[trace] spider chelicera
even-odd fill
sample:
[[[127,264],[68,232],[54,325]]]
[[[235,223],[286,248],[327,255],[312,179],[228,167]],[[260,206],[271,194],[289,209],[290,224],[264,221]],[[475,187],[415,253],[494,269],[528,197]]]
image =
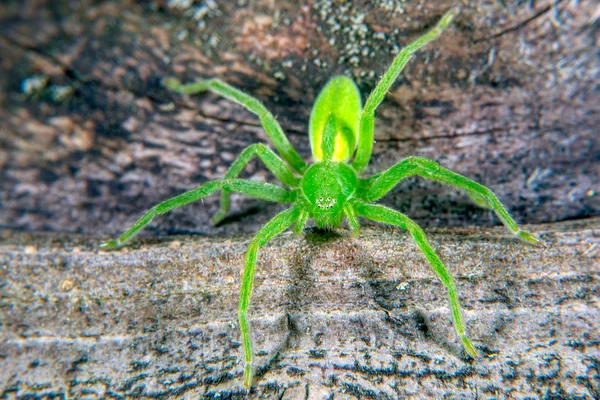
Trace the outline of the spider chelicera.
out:
[[[174,78],[164,79],[164,86],[182,94],[194,94],[206,91],[211,91],[239,104],[257,115],[281,157],[263,144],[254,144],[245,149],[232,165],[224,177],[165,201],[153,207],[117,239],[103,243],[100,248],[109,249],[121,246],[156,216],[198,200],[220,190],[221,196],[220,209],[211,221],[218,224],[230,209],[230,192],[236,192],[271,201],[291,204],[290,208],[277,215],[259,230],[247,249],[238,312],[245,361],[244,386],[250,389],[253,373],[253,356],[250,331],[247,316],[254,277],[258,250],[273,237],[295,224],[294,232],[300,234],[308,219],[312,218],[320,229],[338,227],[345,218],[355,235],[359,229],[358,216],[408,230],[447,290],[456,332],[465,349],[471,356],[476,357],[477,352],[465,332],[458,298],[452,277],[426,238],[424,231],[413,221],[398,211],[373,203],[383,197],[404,178],[417,175],[463,189],[479,204],[491,208],[509,230],[525,241],[536,244],[542,243],[537,237],[520,229],[496,196],[490,189],[463,176],[443,168],[433,160],[417,157],[408,157],[387,170],[369,177],[360,177],[370,159],[374,140],[374,112],[386,93],[415,51],[439,37],[460,10],[456,7],[446,12],[436,26],[400,51],[362,107],[360,92],[352,79],[342,76],[333,77],[320,93],[313,107],[309,124],[309,135],[314,163],[310,165],[303,160],[292,146],[274,117],[259,101],[219,80],[213,79],[183,85]],[[258,156],[287,189],[280,186],[238,178],[241,171],[254,156]]]

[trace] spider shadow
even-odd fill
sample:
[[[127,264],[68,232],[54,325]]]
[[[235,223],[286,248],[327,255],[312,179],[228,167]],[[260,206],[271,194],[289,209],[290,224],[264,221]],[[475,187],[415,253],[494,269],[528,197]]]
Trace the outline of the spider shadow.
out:
[[[249,204],[245,206],[243,210],[236,211],[232,211],[228,212],[226,216],[214,226],[219,227],[232,223],[242,223],[248,219],[255,216],[259,215],[265,215],[269,209],[267,204],[259,202],[252,203],[251,201],[248,201]]]
[[[319,291],[318,287],[319,281],[317,274],[312,266],[317,258],[322,254],[328,246],[350,236],[337,230],[328,230],[315,227],[306,227],[303,232],[303,237],[299,239],[299,245],[291,258],[285,293],[286,300],[282,306],[284,313],[279,322],[287,333],[285,337],[278,346],[271,350],[266,363],[260,366],[257,365],[254,374],[256,379],[262,379],[271,369],[276,368],[279,362],[285,358],[285,354],[299,346],[301,337],[305,332],[300,321],[299,315],[307,315],[311,312],[305,308],[315,305],[315,300],[319,298]]]
[[[364,281],[356,284],[365,286],[365,293],[373,307],[380,310],[385,314],[382,319],[395,334],[408,342],[418,340],[426,341],[438,346],[445,342],[435,334],[435,329],[430,328],[427,315],[424,311],[409,304],[410,296],[399,290],[399,286],[411,278],[400,277],[395,279],[389,279],[386,270],[391,267],[382,266],[381,262],[377,260],[372,251],[377,249],[369,248],[359,245],[359,257],[356,267],[360,269]],[[391,268],[398,268],[402,271],[404,267],[397,261]],[[456,353],[449,348],[449,352]]]
[[[279,345],[271,350],[267,362],[261,366],[257,366],[254,374],[257,380],[262,378],[282,360],[287,352],[299,346],[299,342],[303,332],[297,316],[305,311],[305,307],[313,304],[318,293],[317,287],[318,279],[313,268],[311,267],[316,256],[321,253],[325,246],[346,236],[334,230],[324,230],[309,227],[304,230],[302,238],[290,261],[289,272],[285,289],[285,301],[282,306],[284,313],[279,322],[287,333]]]

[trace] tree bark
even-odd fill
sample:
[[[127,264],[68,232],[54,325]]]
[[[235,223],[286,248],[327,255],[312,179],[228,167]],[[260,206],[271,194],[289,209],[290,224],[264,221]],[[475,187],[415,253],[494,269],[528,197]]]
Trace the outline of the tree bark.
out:
[[[333,234],[306,232],[302,238],[287,232],[274,239],[261,250],[250,311],[257,371],[252,397],[303,398],[541,398],[596,398],[600,395],[599,302],[600,220],[596,219],[527,227],[542,236],[548,247],[536,247],[520,243],[502,229],[428,229],[428,237],[455,277],[468,331],[482,357],[474,360],[466,356],[454,333],[445,290],[407,233],[384,227],[364,227],[356,238],[343,231]],[[218,238],[179,236],[158,240],[138,240],[122,250],[110,252],[97,251],[97,237],[1,231],[0,247],[1,275],[0,392],[3,398],[243,398],[241,377],[243,369],[237,311],[240,272],[250,235]]]
[[[116,234],[128,227],[144,210],[165,199],[221,176],[248,144],[269,140],[254,116],[214,94],[188,98],[171,94],[159,85],[162,78],[175,75],[185,82],[217,76],[262,100],[273,112],[302,156],[311,159],[306,131],[310,108],[321,87],[336,73],[354,77],[366,98],[398,49],[430,28],[455,1],[380,2],[376,3],[320,0],[312,2],[263,1],[250,2],[120,1],[64,1],[6,1],[0,4],[0,160],[1,225],[17,229]],[[598,28],[596,4],[592,1],[558,1],[532,2],[464,2],[460,15],[443,35],[414,57],[377,112],[375,152],[367,173],[376,173],[411,155],[429,157],[492,188],[520,222],[551,222],[600,214],[600,167],[599,112],[600,62],[597,56]],[[426,225],[495,225],[498,221],[472,203],[458,191],[418,179],[408,179],[382,201]],[[219,205],[216,196],[186,210],[178,210],[152,223],[146,233],[253,233],[269,219],[277,207],[234,196],[234,213],[226,225],[211,227],[208,221]],[[245,177],[274,181],[261,163],[250,163]]]

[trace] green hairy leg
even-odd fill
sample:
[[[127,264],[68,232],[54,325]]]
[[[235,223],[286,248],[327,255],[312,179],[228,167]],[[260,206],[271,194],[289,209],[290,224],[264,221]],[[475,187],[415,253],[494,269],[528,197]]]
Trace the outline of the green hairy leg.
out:
[[[541,244],[541,240],[532,234],[528,232],[521,230],[494,193],[488,188],[474,181],[440,166],[437,162],[427,159],[419,157],[410,157],[401,161],[389,169],[380,174],[376,180],[372,181],[366,197],[367,202],[373,202],[379,199],[389,192],[399,181],[407,177],[417,175],[457,187],[465,190],[473,198],[482,202],[494,211],[507,228],[521,239],[530,243],[537,244]]]
[[[298,172],[303,172],[307,167],[306,163],[295,150],[284,133],[281,127],[270,112],[256,99],[250,96],[218,79],[211,79],[183,85],[177,80],[173,78],[168,78],[163,81],[163,85],[168,88],[177,92],[190,95],[200,93],[209,90],[222,96],[244,107],[259,117],[260,121],[276,148],[285,160]]]
[[[459,7],[454,7],[447,11],[434,28],[414,41],[409,44],[401,50],[395,58],[392,63],[368,98],[363,109],[361,116],[361,123],[359,141],[357,151],[352,166],[358,173],[362,172],[369,162],[371,155],[373,145],[374,133],[374,111],[382,101],[393,83],[405,66],[415,52],[440,36],[443,31],[447,28],[459,11]]]
[[[440,280],[443,283],[447,290],[456,332],[467,352],[473,357],[477,357],[477,352],[472,343],[465,333],[465,329],[462,319],[460,306],[454,282],[452,277],[444,265],[427,240],[424,232],[416,223],[406,216],[401,213],[385,207],[377,205],[362,205],[357,207],[357,211],[360,216],[379,222],[396,226],[408,230],[430,264]]]
[[[225,175],[225,179],[235,179],[251,159],[256,155],[263,161],[268,169],[282,182],[289,187],[295,187],[299,184],[299,179],[295,177],[293,173],[285,163],[271,150],[263,144],[253,144],[246,148],[238,158],[234,162]],[[211,221],[214,224],[218,224],[226,215],[229,211],[230,207],[230,195],[229,191],[224,189],[221,193],[220,209],[213,217]]]
[[[246,255],[245,265],[240,294],[238,314],[242,339],[245,362],[244,377],[244,385],[247,389],[251,387],[253,374],[253,355],[250,329],[247,316],[253,284],[258,249],[266,244],[270,239],[289,227],[301,217],[301,210],[297,207],[293,207],[277,215],[262,228],[258,232],[249,246]]]
[[[187,192],[160,203],[153,207],[147,212],[123,234],[119,238],[105,242],[100,245],[100,249],[111,249],[121,246],[152,220],[156,216],[177,208],[199,200],[219,190],[225,188],[231,191],[242,193],[259,198],[271,201],[283,203],[291,203],[291,193],[280,187],[275,185],[259,182],[238,179],[234,180],[226,180],[222,179],[209,182],[198,188]]]

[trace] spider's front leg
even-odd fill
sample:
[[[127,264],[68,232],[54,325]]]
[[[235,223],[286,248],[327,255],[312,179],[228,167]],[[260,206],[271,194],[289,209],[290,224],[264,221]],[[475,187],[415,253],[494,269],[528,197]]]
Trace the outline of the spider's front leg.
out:
[[[460,306],[454,282],[452,277],[444,265],[427,240],[424,232],[416,223],[406,216],[394,210],[378,205],[358,205],[356,208],[358,215],[379,222],[396,226],[408,230],[432,267],[447,290],[450,302],[451,310],[456,332],[464,347],[471,356],[477,357],[477,353],[470,339],[467,337],[462,319]]]
[[[299,220],[302,213],[300,207],[295,206],[277,215],[262,228],[261,228],[252,241],[247,250],[245,260],[245,266],[241,288],[238,312],[245,361],[244,378],[244,386],[248,389],[251,387],[253,374],[253,357],[250,328],[248,323],[247,316],[253,284],[258,249],[263,246],[273,237],[280,233]]]
[[[531,233],[521,230],[497,197],[489,188],[463,176],[442,167],[435,161],[419,157],[410,157],[401,161],[389,169],[380,174],[377,179],[373,181],[367,193],[365,201],[369,202],[373,202],[379,199],[389,192],[399,181],[407,177],[417,175],[457,187],[463,189],[469,193],[472,197],[480,202],[484,199],[484,204],[490,207],[502,221],[507,228],[521,239],[533,244],[543,244],[541,240]]]
[[[282,182],[290,188],[296,188],[300,182],[299,178],[295,177],[293,173],[287,165],[270,149],[261,143],[251,145],[244,150],[231,166],[223,179],[236,179],[242,170],[254,156],[258,156],[265,164],[268,169]],[[216,225],[226,216],[230,208],[230,194],[228,190],[223,189],[221,195],[220,210],[213,217],[211,222]]]

